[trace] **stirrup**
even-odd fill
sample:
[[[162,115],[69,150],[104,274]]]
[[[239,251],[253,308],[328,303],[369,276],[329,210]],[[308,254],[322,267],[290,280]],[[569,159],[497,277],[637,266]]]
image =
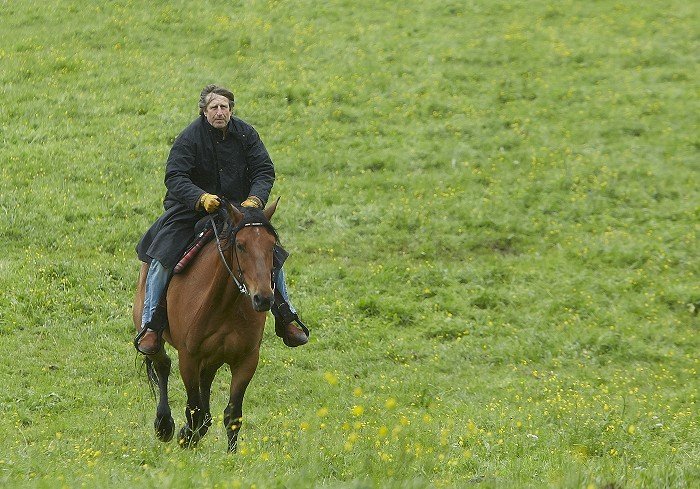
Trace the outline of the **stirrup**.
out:
[[[308,337],[310,337],[310,333],[309,330],[299,317],[297,313],[292,312],[291,308],[288,303],[284,302],[277,308],[276,314],[273,310],[273,315],[275,316],[276,322],[279,321],[283,327],[290,323],[295,322],[306,335]]]
[[[296,322],[302,331],[306,334],[307,338],[310,337],[310,332],[309,330],[304,323],[300,320],[299,316],[295,314],[295,318],[292,322]]]
[[[138,332],[133,341],[134,348],[140,353],[144,353],[140,351],[138,346],[140,341],[142,338],[146,333],[148,329],[147,325],[143,325],[140,331]]]
[[[142,325],[142,329],[138,332],[133,341],[134,348],[141,354],[148,354],[139,349],[139,345],[140,341],[149,329],[157,334],[158,339],[158,343],[161,350],[163,347],[163,340],[162,336],[165,329],[165,326],[157,329],[152,328],[153,321]]]

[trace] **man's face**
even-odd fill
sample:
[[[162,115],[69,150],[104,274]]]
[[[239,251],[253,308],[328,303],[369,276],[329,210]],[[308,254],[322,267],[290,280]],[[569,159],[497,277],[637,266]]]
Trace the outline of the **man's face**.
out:
[[[231,117],[230,100],[224,96],[216,94],[213,94],[210,99],[204,111],[205,116],[208,122],[214,127],[220,129],[224,129],[227,125]]]

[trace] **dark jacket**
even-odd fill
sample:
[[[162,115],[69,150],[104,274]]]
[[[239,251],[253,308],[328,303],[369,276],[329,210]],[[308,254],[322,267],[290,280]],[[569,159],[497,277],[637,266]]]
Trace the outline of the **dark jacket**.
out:
[[[235,204],[242,202],[250,195],[254,195],[266,203],[269,197],[275,177],[274,166],[258,134],[252,126],[239,119],[232,117],[228,125],[226,134],[210,125],[203,115],[182,131],[173,144],[166,164],[165,183],[167,190],[164,200],[165,211],[143,236],[136,248],[139,258],[148,263],[155,258],[167,268],[172,269],[192,238],[195,223],[206,214],[203,210],[196,210],[197,203],[204,192],[225,197]]]
[[[196,119],[176,139],[168,157],[165,176],[165,184],[167,188],[164,204],[166,209],[177,202],[194,209],[201,195],[205,192],[225,197],[235,203],[240,203],[250,195],[255,195],[265,203],[269,197],[275,177],[274,166],[258,134],[253,127],[239,119],[232,117],[224,138],[221,131],[212,127],[203,115]]]

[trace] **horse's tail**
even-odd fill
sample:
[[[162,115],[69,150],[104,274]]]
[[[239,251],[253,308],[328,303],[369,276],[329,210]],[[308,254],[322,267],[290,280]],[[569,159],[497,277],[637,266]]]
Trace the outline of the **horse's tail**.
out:
[[[154,363],[151,359],[144,355],[140,355],[142,358],[141,369],[145,369],[147,382],[152,395],[153,395],[154,399],[157,399],[156,388],[158,385],[158,377],[154,367]]]

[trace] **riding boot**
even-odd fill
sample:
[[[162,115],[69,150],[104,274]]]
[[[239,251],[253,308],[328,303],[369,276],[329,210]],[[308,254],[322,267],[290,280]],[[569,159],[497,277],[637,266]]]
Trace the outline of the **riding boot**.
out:
[[[168,282],[170,274],[168,270],[157,260],[153,259],[150,265],[146,279],[144,303],[141,329],[134,340],[135,347],[140,353],[148,355],[156,353],[162,348],[161,336],[167,320],[167,314],[164,308],[159,303]]]
[[[271,310],[275,319],[275,331],[277,336],[282,338],[285,345],[292,347],[296,347],[308,343],[309,331],[305,324],[301,321],[297,313],[290,303],[286,287],[284,273],[282,269],[276,270],[274,302],[272,306]]]

